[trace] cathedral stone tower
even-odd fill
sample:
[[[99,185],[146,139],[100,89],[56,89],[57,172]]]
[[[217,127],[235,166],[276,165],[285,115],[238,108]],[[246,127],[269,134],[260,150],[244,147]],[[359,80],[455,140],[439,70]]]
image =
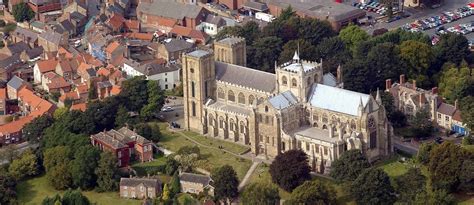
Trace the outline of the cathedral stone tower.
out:
[[[246,66],[246,43],[244,38],[233,37],[230,37],[223,39],[214,43],[215,60],[218,61],[226,63],[238,65],[242,66]]]
[[[210,98],[214,92],[215,72],[215,66],[213,54],[207,51],[201,50],[196,50],[183,55],[182,72],[183,72],[184,110],[185,114],[184,119],[184,126],[187,130],[191,130],[200,133],[204,133],[208,132],[204,129],[206,122],[207,124],[203,108],[206,100]]]

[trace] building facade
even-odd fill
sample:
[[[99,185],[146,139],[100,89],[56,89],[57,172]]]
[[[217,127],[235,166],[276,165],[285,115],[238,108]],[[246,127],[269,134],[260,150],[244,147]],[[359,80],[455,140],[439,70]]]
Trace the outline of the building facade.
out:
[[[251,147],[252,153],[272,158],[283,152],[293,149],[302,149],[310,156],[310,163],[314,171],[325,173],[329,171],[332,162],[340,156],[344,151],[352,149],[359,149],[372,161],[388,155],[392,152],[391,135],[391,129],[381,102],[380,93],[375,99],[371,96],[342,89],[341,75],[336,78],[329,74],[323,74],[322,63],[300,60],[296,51],[292,61],[281,65],[275,65],[275,74],[260,71],[242,66],[216,61],[215,55],[222,55],[220,48],[213,52],[201,50],[193,51],[183,55],[183,61],[184,113],[184,125],[186,129]],[[245,56],[232,57],[228,59],[239,59]],[[342,75],[340,68],[338,74]]]
[[[120,183],[120,197],[124,198],[141,199],[153,199],[161,195],[161,183],[159,179],[145,178],[121,178]]]

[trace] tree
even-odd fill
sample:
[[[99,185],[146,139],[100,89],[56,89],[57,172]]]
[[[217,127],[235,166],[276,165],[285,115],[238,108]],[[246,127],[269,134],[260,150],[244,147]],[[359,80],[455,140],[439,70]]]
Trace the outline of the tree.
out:
[[[350,25],[340,30],[339,35],[339,37],[346,45],[351,51],[354,51],[355,47],[361,42],[368,40],[370,37],[365,30],[362,29],[358,26],[354,25]]]
[[[460,102],[461,118],[462,116],[463,122],[464,123],[465,123],[469,129],[474,130],[474,97],[472,96],[467,96],[469,97],[462,98]]]
[[[166,202],[171,199],[170,195],[170,191],[168,187],[168,184],[165,184],[163,190],[162,199],[165,203]]]
[[[417,195],[425,191],[426,181],[426,177],[422,174],[420,169],[416,168],[410,168],[406,173],[395,179],[395,189],[399,194],[399,201],[402,202],[407,203],[407,204],[413,201],[415,201]]]
[[[65,192],[62,198],[62,205],[87,205],[91,204],[88,198],[83,195],[82,194],[79,190],[69,190]]]
[[[293,190],[290,200],[289,199],[288,204],[305,204],[309,205],[316,204],[336,204],[336,192],[334,188],[318,180],[313,180],[311,181],[307,181]]]
[[[411,131],[413,134],[413,136],[417,138],[428,137],[430,136],[433,130],[433,124],[431,120],[430,119],[430,114],[428,110],[426,109],[422,109],[415,113],[414,117],[410,118]]]
[[[351,57],[351,53],[346,47],[343,41],[339,37],[335,36],[336,37],[325,38],[317,45],[315,49],[315,53],[313,59],[308,60],[314,60],[319,61],[323,58],[323,67],[324,71],[328,71],[333,73],[337,73],[336,72],[337,67],[344,64],[349,61]]]
[[[282,48],[282,42],[280,38],[273,36],[268,37],[264,37],[256,39],[250,48],[248,48],[247,57],[247,62],[249,67],[253,67],[263,71],[270,72],[274,72],[274,64],[277,60]]]
[[[48,197],[47,195],[44,199],[43,198],[42,205],[54,205],[58,204],[61,205],[61,196],[58,194],[57,194],[52,197]]]
[[[415,158],[417,162],[423,164],[423,165],[427,165],[430,161],[430,157],[432,150],[438,146],[436,143],[422,143]]]
[[[460,187],[459,188],[464,191],[468,193],[474,191],[474,157],[472,153],[471,152],[471,157],[467,159],[464,160],[462,166],[461,165],[461,170],[459,174]]]
[[[200,150],[198,146],[184,146],[182,147],[175,153],[180,154],[187,154],[185,155],[193,154],[197,154],[199,156],[201,155]]]
[[[109,152],[102,152],[100,155],[100,159],[98,163],[98,167],[96,168],[95,173],[97,176],[97,190],[101,192],[110,191],[114,191],[118,188],[118,184],[117,179],[118,179],[117,164],[117,159],[115,155]]]
[[[123,98],[128,99],[125,102],[129,111],[139,111],[141,110],[143,106],[148,104],[148,95],[147,82],[142,75],[138,77],[135,77],[131,79],[124,81],[122,86],[122,90],[120,94],[120,96],[125,97]]]
[[[308,164],[308,157],[303,151],[299,150],[290,150],[276,156],[276,157],[270,166],[270,172],[272,179],[272,181],[278,185],[282,188],[287,191],[291,191],[295,188],[300,185],[305,181],[310,179],[310,171],[311,169]]]
[[[63,108],[59,108],[55,110],[53,114],[53,118],[54,120],[58,120],[64,116],[66,115],[69,110],[69,108],[67,107],[61,107]],[[49,115],[44,115],[47,116]]]
[[[175,172],[173,175],[172,179],[171,177],[170,185],[169,189],[171,197],[172,196],[176,196],[181,190],[180,180],[179,177],[178,172]]]
[[[340,157],[332,163],[331,171],[330,176],[340,182],[345,181],[354,181],[361,173],[365,169],[369,168],[370,164],[366,158],[361,152],[360,150],[350,150],[343,152]]]
[[[358,204],[376,205],[385,204],[392,204],[395,202],[396,198],[394,194],[394,190],[390,183],[390,178],[383,170],[371,168],[363,171],[352,184],[350,190],[351,194],[356,200]]]
[[[97,99],[98,95],[97,97],[98,93],[97,95],[97,89],[95,83],[91,83],[90,85],[90,89],[88,91],[88,100],[90,101],[96,99]]]
[[[0,204],[10,204],[16,201],[16,191],[15,189],[17,182],[14,177],[10,176],[8,173],[2,171],[1,173],[0,171]]]
[[[296,52],[298,52],[300,59],[311,60],[315,60],[314,57],[315,51],[315,47],[308,42],[302,39],[297,39],[299,40],[293,40],[289,41],[284,45],[282,50],[280,54],[279,61],[280,63],[284,63],[288,62],[292,60],[295,53]]]
[[[455,67],[452,67],[441,72],[441,76],[439,82],[439,90],[441,95],[446,98],[447,102],[453,103],[457,100],[459,100],[465,97],[474,95],[474,74],[472,74],[472,69],[465,67],[459,69]]]
[[[35,13],[33,12],[29,6],[25,3],[20,3],[13,6],[13,9],[12,13],[14,17],[16,22],[19,22],[28,21],[34,18]]]
[[[332,28],[328,21],[322,21],[316,18],[301,18],[299,22],[298,33],[298,37],[299,39],[303,39],[307,41],[313,45],[316,45],[320,43],[323,39],[332,37],[336,35],[336,33]]]
[[[130,117],[127,110],[126,109],[123,105],[120,105],[117,111],[117,115],[115,121],[115,127],[120,128],[124,126],[129,123],[130,119]]]
[[[180,169],[185,172],[190,172],[194,168],[195,164],[198,159],[199,156],[198,155],[193,153],[194,154],[178,154],[174,156],[174,160],[176,160],[179,164]]]
[[[27,176],[34,176],[38,174],[39,173],[38,166],[38,161],[36,155],[30,150],[26,150],[28,151],[23,152],[18,159],[13,160],[9,167],[9,172],[15,179],[20,180]]]
[[[15,145],[13,144],[11,144],[6,146],[1,149],[0,150],[0,160],[2,161],[6,161],[11,162],[15,159],[18,158],[19,154],[18,150],[17,150]]]
[[[171,157],[167,157],[166,159],[165,172],[166,174],[171,176],[172,175],[175,173],[179,166],[179,163]]]
[[[259,182],[261,183],[253,183],[245,187],[244,191],[241,195],[241,200],[242,204],[249,204],[270,205],[274,205],[278,203],[279,203],[280,199],[278,188],[278,187],[270,183],[263,183]]]
[[[433,189],[444,189],[449,192],[453,192],[457,189],[460,182],[459,180],[460,172],[462,167],[463,161],[466,156],[465,150],[461,149],[458,145],[456,145],[448,141],[434,148],[431,152],[430,157],[430,161],[428,165],[428,170],[430,173],[430,177]]]
[[[46,171],[48,172],[50,170],[54,167],[60,164],[66,164],[71,160],[72,156],[71,149],[70,151],[69,147],[63,146],[57,146],[52,148],[46,149],[43,153],[44,156],[43,161],[43,167],[44,165]]]
[[[211,175],[212,180],[213,178],[214,184],[215,192],[215,196],[218,200],[227,199],[232,199],[238,196],[238,187],[239,183],[236,172],[234,170],[230,165],[225,165],[219,168],[217,168]]]
[[[408,70],[409,76],[414,77],[420,75],[427,75],[429,69],[434,60],[434,54],[431,48],[428,44],[417,41],[411,40],[402,42],[400,46],[400,58],[404,64],[408,66]]]
[[[385,109],[388,120],[391,122],[394,127],[399,128],[405,126],[407,122],[405,121],[407,120],[405,115],[394,106],[394,100],[393,96],[389,93],[385,92],[381,92],[381,95],[382,103]]]
[[[379,87],[385,86],[385,79],[394,79],[398,77],[402,73],[403,73],[400,59],[399,57],[400,51],[397,46],[389,42],[384,43],[378,44],[371,48],[367,55],[366,61],[370,69],[374,74],[373,82],[369,84],[370,86],[369,90],[375,90]]]
[[[52,125],[53,121],[53,119],[48,115],[43,115],[34,119],[29,123],[24,126],[23,131],[23,137],[25,137],[28,141],[33,142],[38,142],[38,141],[44,134],[46,128]]]
[[[50,184],[57,190],[64,190],[73,186],[73,182],[71,174],[69,170],[69,164],[64,162],[59,164],[58,164],[50,169],[47,173],[47,178]]]
[[[454,33],[442,34],[440,40],[435,47],[436,59],[442,63],[446,62],[450,62],[454,63],[458,65],[470,54],[468,43],[468,41],[463,35],[459,35]]]
[[[97,177],[94,172],[98,166],[98,162],[100,157],[100,152],[96,148],[89,146],[83,146],[77,150],[74,156],[75,159],[71,162],[70,172],[73,178],[73,182],[76,187],[80,187],[83,191],[84,190],[90,189],[96,186]]]

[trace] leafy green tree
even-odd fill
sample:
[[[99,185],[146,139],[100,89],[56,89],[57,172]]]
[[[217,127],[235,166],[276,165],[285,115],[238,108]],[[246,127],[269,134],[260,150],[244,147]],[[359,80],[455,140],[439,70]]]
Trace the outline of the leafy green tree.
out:
[[[470,53],[468,44],[468,40],[463,35],[459,35],[454,33],[442,34],[440,40],[435,47],[436,59],[442,63],[446,62],[450,62],[454,63],[458,65],[462,62],[462,60],[466,59]]]
[[[59,203],[59,205],[61,205],[61,196],[58,194],[54,195],[53,197],[49,197],[47,196],[43,199],[42,204],[43,205],[57,205],[55,204]]]
[[[120,96],[125,97],[123,98],[127,99],[125,103],[126,103],[128,110],[133,111],[139,111],[141,110],[143,106],[148,104],[148,96],[147,81],[141,76],[137,77],[135,77],[131,79],[124,81],[122,86],[122,90],[120,94]]]
[[[167,157],[166,159],[165,172],[166,174],[171,176],[172,175],[176,172],[179,166],[179,163],[171,157]]]
[[[448,69],[443,71],[440,78],[439,83],[439,90],[441,95],[446,98],[448,102],[452,103],[456,100],[462,99],[463,97],[470,96],[474,95],[474,74],[472,74],[472,69],[466,67],[459,69],[455,67],[452,67]]]
[[[374,82],[370,83],[370,90],[375,90],[379,87],[385,86],[385,79],[394,79],[398,77],[403,72],[401,64],[398,62],[401,62],[399,57],[400,51],[397,46],[392,43],[384,43],[378,44],[371,48],[367,55],[367,60],[370,71],[374,73]]]
[[[260,34],[260,29],[258,23],[253,21],[249,21],[242,26],[236,26],[224,27],[221,31],[220,30],[216,36],[216,40],[221,40],[227,37],[231,37],[232,36],[245,38],[246,42],[247,45],[251,45],[254,41],[256,39],[257,39]]]
[[[3,161],[7,161],[11,162],[17,158],[19,157],[19,153],[14,144],[11,144],[6,146],[1,149],[0,150],[0,160]],[[1,165],[0,167],[1,169]]]
[[[162,200],[165,202],[169,201],[171,199],[170,194],[171,194],[169,188],[168,189],[168,184],[165,184],[163,189]]]
[[[62,117],[66,115],[69,109],[68,107],[61,107],[63,108],[59,108],[55,110],[53,114],[53,118],[54,120],[58,120],[62,118]],[[47,116],[46,114],[45,116]]]
[[[17,194],[16,193],[16,186],[17,182],[14,177],[13,177],[6,172],[1,171],[0,174],[0,204],[11,204],[15,202]]]
[[[277,61],[282,48],[282,40],[277,37],[272,36],[268,37],[264,37],[256,39],[252,45],[248,50],[247,57],[248,55],[247,62],[249,67],[257,68],[257,69],[268,72],[274,72],[275,61]]]
[[[25,3],[20,3],[13,6],[13,9],[12,13],[14,17],[16,22],[19,22],[28,21],[34,18],[35,13],[33,12],[29,6]]]
[[[457,204],[455,198],[445,190],[434,190],[430,192],[431,193],[425,192],[421,193],[417,195],[416,199],[413,204],[420,205],[453,205]]]
[[[12,162],[9,167],[9,173],[18,180],[20,180],[27,176],[34,176],[38,174],[39,172],[38,161],[36,155],[30,150],[28,150],[21,154],[19,158],[12,161]]]
[[[24,126],[23,131],[23,137],[27,139],[28,141],[33,142],[38,142],[38,141],[43,135],[46,128],[50,126],[53,122],[53,119],[48,115],[43,115],[34,119],[29,123]]]
[[[323,59],[323,69],[330,72],[335,73],[338,66],[347,63],[351,58],[351,53],[346,47],[343,41],[339,37],[335,36],[336,37],[325,38],[316,46],[315,51],[314,57],[309,59],[304,60],[313,60],[320,61],[320,59]]]
[[[98,167],[96,168],[95,173],[97,176],[97,190],[101,192],[110,191],[115,191],[118,187],[118,180],[117,159],[115,155],[109,152],[102,152],[100,155],[100,159],[98,163]]]
[[[376,205],[385,204],[392,204],[395,202],[396,198],[393,187],[391,185],[389,176],[382,170],[378,169],[371,168],[363,171],[352,184],[350,190],[351,194],[355,199],[358,204]]]
[[[69,147],[65,146],[55,146],[57,147],[50,148],[45,150],[43,154],[44,155],[43,162],[43,167],[44,165],[46,171],[48,172],[53,168],[56,166],[63,164],[67,164],[72,158],[72,153]]]
[[[427,165],[430,161],[431,152],[434,151],[432,150],[438,146],[436,143],[422,143],[415,158],[417,162],[422,164]]]
[[[234,170],[231,165],[225,165],[219,168],[218,168],[211,173],[211,178],[213,179],[214,183],[215,192],[215,197],[219,200],[232,199],[238,196],[238,185],[239,183],[236,172]]]
[[[187,155],[192,154],[197,154],[199,157],[201,154],[200,150],[198,146],[184,146],[182,147],[175,153],[179,154],[183,154]]]
[[[354,25],[350,25],[342,29],[339,33],[339,37],[347,46],[351,51],[353,51],[357,45],[361,42],[368,40],[370,37],[365,30],[362,29],[358,26]]]
[[[175,160],[179,163],[179,167],[180,167],[182,171],[187,172],[191,172],[193,169],[199,157],[198,155],[193,153],[194,154],[178,154],[174,156],[174,160]]]
[[[314,57],[315,51],[315,47],[308,42],[302,39],[297,39],[299,40],[293,40],[289,41],[284,45],[282,50],[280,54],[279,61],[280,63],[284,63],[288,62],[292,60],[295,53],[295,52],[299,52],[299,55],[300,59],[311,60],[315,60]]]
[[[331,171],[330,176],[340,182],[347,181],[353,181],[361,174],[363,170],[369,168],[370,164],[364,155],[358,150],[350,150],[343,152],[340,157],[332,163]]]
[[[69,163],[67,163],[61,162],[61,163],[49,169],[49,170],[46,175],[49,182],[56,190],[65,190],[65,189],[73,187],[73,180],[71,174],[69,170]]]
[[[431,120],[430,119],[430,114],[428,110],[427,109],[423,109],[417,112],[416,112],[414,116],[410,119],[411,130],[413,134],[414,137],[419,138],[425,137],[429,137],[433,131],[433,124]]]
[[[328,21],[322,21],[316,18],[301,18],[299,23],[298,34],[298,38],[303,39],[304,39],[313,45],[316,45],[320,43],[323,39],[332,37],[336,35],[336,33],[332,28]]]
[[[467,96],[469,97],[462,98],[460,102],[461,118],[462,116],[463,122],[464,123],[465,123],[469,129],[474,130],[474,97],[472,96]]]
[[[459,174],[460,186],[459,188],[464,191],[469,193],[470,192],[474,191],[474,158],[473,153],[469,154],[471,155],[470,158],[464,160],[462,166],[461,165],[461,170]]]
[[[434,54],[432,48],[428,44],[413,40],[403,41],[400,47],[400,58],[404,64],[408,66],[408,70],[409,76],[414,77],[420,75],[427,75],[429,69],[434,60]]]
[[[426,177],[422,174],[420,169],[416,168],[410,168],[406,173],[395,179],[395,190],[398,192],[399,196],[399,202],[403,202],[409,204],[410,202],[415,201],[417,195],[425,191],[426,181]]]
[[[393,126],[397,128],[405,126],[407,122],[406,116],[394,106],[394,100],[393,96],[389,93],[385,92],[380,92],[381,94],[382,103],[385,109],[388,120],[392,123]]]
[[[96,85],[95,83],[91,83],[90,85],[90,89],[88,91],[88,100],[90,101],[98,98],[97,90]]]
[[[95,131],[94,133],[102,131],[105,129],[110,129],[114,128],[115,123],[115,119],[118,108],[120,104],[118,97],[114,96],[115,97],[109,97],[102,101],[98,101],[89,103],[86,111],[83,113],[85,117],[91,118],[94,123],[95,127]],[[87,134],[92,134],[91,132]],[[146,96],[145,99],[146,101]]]
[[[95,148],[90,146],[83,146],[77,150],[74,155],[74,159],[71,163],[70,171],[73,178],[73,182],[76,187],[80,187],[83,191],[84,190],[90,189],[96,186],[97,177],[94,172],[98,166],[98,162],[100,157],[100,152]]]
[[[79,190],[69,190],[65,192],[62,198],[62,205],[87,205],[91,204],[88,198],[83,195],[82,194]]]
[[[173,178],[172,176],[169,187],[171,197],[172,196],[176,196],[181,190],[181,186],[178,172],[176,172],[173,174]]]
[[[449,192],[456,191],[460,183],[459,178],[463,162],[466,156],[466,151],[451,142],[448,141],[434,148],[431,152],[430,157],[430,161],[428,165],[428,170],[430,173],[430,177],[433,189],[444,189]]]
[[[126,109],[123,105],[120,105],[117,111],[117,115],[115,121],[115,127],[120,128],[124,126],[130,122],[130,117],[127,110]]]
[[[270,183],[253,183],[247,186],[246,186],[242,194],[241,195],[241,200],[242,204],[251,204],[270,205],[274,205],[278,203],[279,203],[280,199],[278,188],[278,187]]]
[[[307,181],[293,190],[291,197],[287,204],[302,204],[306,205],[319,204],[336,204],[336,192],[334,188],[318,180],[314,180],[310,181]]]
[[[305,181],[310,180],[310,171],[311,169],[308,164],[308,159],[307,154],[300,150],[290,150],[276,156],[276,157],[270,166],[270,172],[272,179],[272,181],[278,185],[282,188],[287,191],[291,191],[295,188],[300,185]]]

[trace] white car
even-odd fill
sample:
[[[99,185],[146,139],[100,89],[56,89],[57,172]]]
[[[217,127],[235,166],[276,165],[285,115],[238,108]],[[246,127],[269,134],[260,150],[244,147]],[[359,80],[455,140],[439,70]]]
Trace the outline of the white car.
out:
[[[169,112],[173,111],[173,108],[168,106],[169,107],[166,107],[162,108],[162,111],[165,112]]]

